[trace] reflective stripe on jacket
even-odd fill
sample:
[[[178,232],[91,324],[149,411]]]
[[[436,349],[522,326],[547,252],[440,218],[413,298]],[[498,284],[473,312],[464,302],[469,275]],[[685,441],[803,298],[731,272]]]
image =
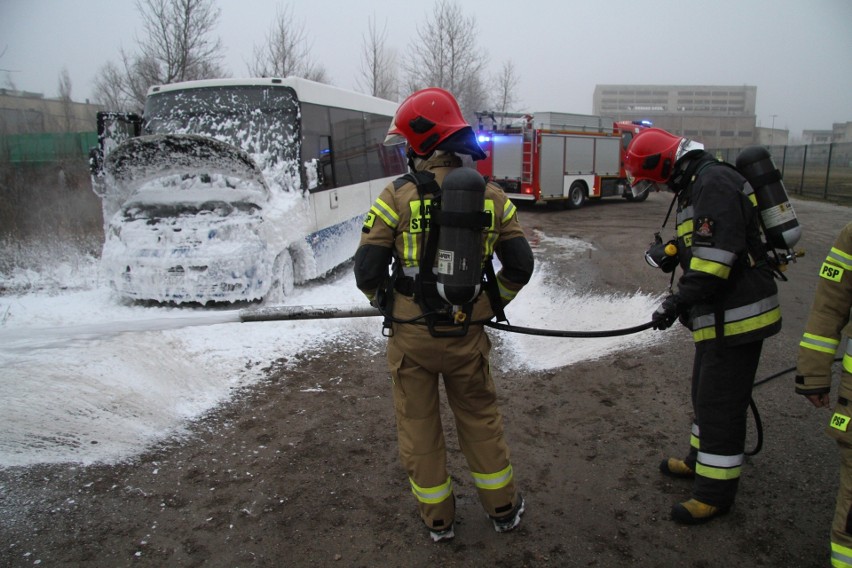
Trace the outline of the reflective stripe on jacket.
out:
[[[799,347],[797,369],[797,380],[796,391],[801,394],[815,394],[829,392],[831,385],[831,367],[840,343],[843,329],[849,323],[852,306],[852,223],[850,223],[840,233],[819,270],[819,277],[811,309]],[[846,352],[843,356],[843,369],[839,392],[839,396],[852,400],[852,348],[847,341]]]
[[[678,196],[677,222],[678,256],[683,273],[678,283],[678,297],[690,307],[689,324],[695,342],[712,341],[724,337],[728,345],[740,344],[766,338],[778,332],[781,326],[781,313],[774,276],[768,266],[761,262],[763,255],[758,216],[752,189],[746,180],[734,169],[718,162],[709,154],[705,153],[694,159],[699,162],[698,172]]]

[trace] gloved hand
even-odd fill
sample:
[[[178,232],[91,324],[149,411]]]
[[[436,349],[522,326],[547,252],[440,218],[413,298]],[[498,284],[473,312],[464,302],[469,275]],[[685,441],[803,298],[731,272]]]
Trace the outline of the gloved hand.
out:
[[[670,327],[678,317],[682,309],[682,306],[677,296],[673,294],[666,297],[658,308],[652,315],[653,330],[664,330]]]

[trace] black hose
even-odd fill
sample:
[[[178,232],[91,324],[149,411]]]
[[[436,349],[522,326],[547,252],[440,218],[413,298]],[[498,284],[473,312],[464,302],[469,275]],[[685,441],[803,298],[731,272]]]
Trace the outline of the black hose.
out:
[[[757,434],[757,441],[754,449],[749,452],[745,452],[745,455],[750,456],[756,455],[762,448],[763,442],[763,431],[762,422],[755,402],[752,396],[750,400],[750,407],[754,417]],[[769,381],[796,370],[795,366],[783,370],[755,382],[753,386],[755,387],[763,384]],[[833,362],[838,362],[842,360],[842,358],[835,358]]]
[[[494,329],[516,333],[554,337],[588,338],[612,337],[633,334],[651,328],[655,323],[649,322],[634,327],[612,330],[586,331],[578,331],[550,330],[544,329],[523,327],[495,322],[489,320],[483,324]]]

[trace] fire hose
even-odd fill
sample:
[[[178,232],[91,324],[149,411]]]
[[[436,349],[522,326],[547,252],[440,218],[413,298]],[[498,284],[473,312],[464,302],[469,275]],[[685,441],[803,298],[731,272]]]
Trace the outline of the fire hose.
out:
[[[240,322],[253,322],[268,321],[372,317],[385,315],[377,307],[356,305],[345,306],[322,305],[318,306],[272,306],[239,310]],[[583,331],[555,330],[516,326],[488,320],[480,323],[494,329],[515,333],[553,337],[578,338],[597,338],[627,335],[647,330],[653,326],[651,322],[627,328],[611,330]],[[744,453],[748,456],[755,456],[763,447],[763,432],[762,421],[753,397],[750,400],[750,407],[754,416],[757,439],[754,449]],[[754,382],[755,387],[795,370],[794,366]]]

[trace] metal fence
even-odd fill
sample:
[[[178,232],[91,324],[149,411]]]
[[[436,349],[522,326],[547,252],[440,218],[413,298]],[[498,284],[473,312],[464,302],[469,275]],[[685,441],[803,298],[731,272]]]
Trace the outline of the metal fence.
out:
[[[46,164],[60,161],[78,159],[87,159],[90,148],[97,145],[97,132],[72,132],[70,133],[41,133],[0,136],[0,162],[13,164]]]
[[[852,203],[852,143],[832,143],[795,146],[767,146],[777,167],[781,171],[785,187],[789,194],[805,197],[816,198],[847,204]],[[741,148],[710,149],[717,157],[733,164]]]

